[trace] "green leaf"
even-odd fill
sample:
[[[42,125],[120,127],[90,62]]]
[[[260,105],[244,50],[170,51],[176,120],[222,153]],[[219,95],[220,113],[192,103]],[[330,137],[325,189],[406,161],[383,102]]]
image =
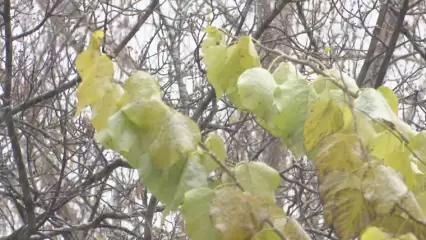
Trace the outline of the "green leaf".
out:
[[[309,106],[313,98],[313,92],[306,81],[299,78],[296,79],[290,78],[281,85],[276,88],[274,92],[274,104],[279,112],[279,114],[274,117],[274,122],[276,126],[280,131],[279,135],[281,139],[292,152],[296,156],[301,156],[305,153],[303,144],[304,140],[303,131],[304,133],[304,124],[309,110]]]
[[[198,125],[189,118],[168,107],[158,99],[154,98],[153,99],[143,100],[139,100],[124,107],[123,111],[130,120],[141,129],[145,131],[145,135],[151,136],[154,141],[151,144],[149,148],[149,154],[153,161],[159,166],[165,168],[169,167],[180,159],[185,157],[191,152],[195,151],[201,139],[201,135]]]
[[[182,206],[182,214],[185,221],[185,227],[187,232],[189,236],[192,240],[214,240],[219,239],[219,232],[214,226],[209,214],[209,208],[212,200],[214,196],[213,190],[208,188],[197,188],[186,192],[184,202]]]
[[[185,192],[195,188],[204,187],[208,186],[207,179],[207,172],[203,166],[197,162],[182,158],[170,167],[166,169],[161,168],[150,158],[148,154],[140,156],[138,170],[142,181],[156,198],[165,204],[169,210],[176,210],[177,208],[182,202],[184,198]]]
[[[235,176],[237,180],[242,186],[245,190],[257,196],[263,197],[270,200],[271,202],[275,202],[275,190],[278,186],[280,181],[280,177],[278,172],[274,169],[270,167],[266,164],[262,162],[243,162],[235,167]]]
[[[336,105],[330,99],[329,101],[319,100],[312,104],[307,120],[305,121],[304,134],[304,145],[306,151],[310,151],[325,137],[340,130],[344,127],[344,122],[343,113],[340,107]]]
[[[207,76],[208,80],[212,85],[216,91],[217,98],[221,97],[223,92],[228,94],[233,93],[237,93],[237,81],[239,76],[247,69],[260,66],[260,60],[250,36],[244,36],[235,44],[228,47],[218,40],[219,36],[214,31],[213,33],[209,32],[209,36],[207,42],[202,47],[204,58],[204,62],[207,68]],[[220,45],[212,45],[213,41]]]
[[[217,135],[210,135],[206,140],[205,145],[210,151],[214,153],[217,159],[218,160],[222,162],[227,158],[227,155],[224,143],[221,137]],[[197,149],[199,150],[190,155],[192,158],[196,159],[203,165],[204,165],[208,172],[210,172],[220,167],[216,162],[210,155],[208,152],[201,150],[203,149]]]
[[[244,108],[250,112],[256,114],[257,117],[263,118],[267,120],[272,118],[272,114],[275,113],[272,105],[273,101],[273,94],[276,84],[273,77],[266,69],[260,68],[251,68],[243,72],[238,79],[238,93],[240,97],[241,103]]]

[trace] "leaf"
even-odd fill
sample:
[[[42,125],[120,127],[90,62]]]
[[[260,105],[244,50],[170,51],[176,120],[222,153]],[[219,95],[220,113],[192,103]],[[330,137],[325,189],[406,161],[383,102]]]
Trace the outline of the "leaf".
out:
[[[322,176],[326,174],[331,171],[338,170],[350,172],[356,170],[361,167],[364,162],[364,156],[363,151],[358,138],[356,134],[346,134],[336,133],[331,135],[324,138],[320,144],[315,162],[319,175]]]
[[[238,79],[238,93],[240,97],[241,103],[244,108],[250,112],[256,114],[257,117],[263,118],[267,120],[271,119],[274,112],[273,105],[272,107],[273,99],[273,94],[276,84],[272,75],[265,69],[257,67],[248,69],[242,73]]]
[[[102,99],[106,91],[110,88],[110,84],[112,84],[112,79],[114,72],[113,63],[106,55],[102,55],[99,48],[104,37],[103,31],[98,30],[93,33],[91,37],[91,41],[88,48],[77,56],[75,64],[76,64],[76,68],[82,80],[78,87],[76,92],[78,100],[76,111],[76,115],[80,114],[83,109],[87,106],[93,104]]]
[[[308,117],[305,122],[304,135],[304,145],[306,151],[310,151],[325,137],[342,129],[344,125],[344,121],[343,114],[339,106],[335,105],[330,99],[329,101],[319,100],[312,104]]]
[[[375,204],[375,209],[378,214],[383,215],[387,214],[390,212],[397,202],[399,202],[408,191],[407,187],[397,172],[391,168],[381,165],[379,165],[368,172],[366,176],[362,181],[362,185],[364,196],[366,200]]]
[[[244,36],[235,44],[228,47],[224,45],[222,39],[223,35],[217,32],[217,30],[210,28],[208,31],[208,37],[203,43],[202,48],[204,56],[203,60],[207,68],[207,76],[208,80],[212,85],[216,91],[217,98],[221,97],[223,92],[228,94],[237,92],[237,81],[239,76],[247,69],[260,66],[260,60],[250,36]]]
[[[254,195],[270,200],[271,202],[275,202],[275,191],[278,186],[280,181],[280,177],[278,172],[274,169],[270,167],[266,164],[262,162],[243,162],[235,167],[235,176],[239,184],[241,184],[244,189]]]
[[[111,61],[108,57],[92,51],[87,50],[78,55],[76,62],[76,66],[82,81],[79,85],[76,92],[78,101],[76,112],[77,116],[87,106],[93,104],[102,99],[105,93],[110,87],[112,83],[112,79],[114,72],[113,65]]]
[[[111,84],[104,94],[103,99],[93,104],[92,109],[92,124],[96,130],[100,130],[104,128],[107,124],[109,117],[118,110],[118,106],[116,104],[117,100],[120,98],[123,93],[123,90],[120,85],[115,84]]]
[[[207,186],[207,173],[204,167],[196,161],[193,161],[182,158],[170,167],[166,169],[157,166],[156,162],[151,159],[147,153],[139,156],[138,163],[139,163],[137,168],[139,172],[142,181],[157,199],[164,203],[169,210],[176,210],[177,208],[182,202],[186,191],[193,189]]]
[[[367,147],[367,148],[371,155],[379,159],[383,160],[385,165],[391,167],[403,175],[405,182],[407,186],[410,190],[414,189],[415,183],[415,174],[412,168],[412,164],[410,158],[410,153],[396,133],[389,131],[384,131],[379,133],[375,138],[371,140]]]
[[[347,75],[347,74],[338,69],[332,68],[334,69],[327,69],[325,72],[329,74],[330,76],[334,78],[339,82],[346,88],[350,91],[354,93],[356,93],[359,89],[357,84],[355,80]]]
[[[205,142],[205,146],[212,152],[214,153],[218,160],[224,162],[227,157],[227,155],[224,143],[221,137],[217,135],[212,135],[207,138]],[[197,149],[199,150],[191,155],[193,158],[198,160],[203,165],[204,165],[208,172],[210,172],[220,167],[216,162],[210,155],[209,153],[201,149]]]
[[[305,153],[303,144],[304,140],[303,131],[304,133],[304,123],[307,117],[309,109],[309,106],[313,98],[313,92],[306,81],[299,78],[295,79],[290,79],[290,78],[281,85],[276,88],[274,92],[274,104],[279,112],[279,114],[274,117],[274,122],[276,126],[280,131],[279,135],[282,140],[292,152],[296,156],[301,156]]]
[[[147,100],[152,98],[156,99],[161,100],[161,91],[157,81],[153,76],[143,71],[135,71],[125,82],[124,87],[125,93],[119,101],[118,104],[121,108],[122,107],[137,100]]]
[[[221,232],[221,240],[242,240],[249,239],[257,234],[261,229],[267,218],[278,214],[282,214],[282,210],[258,197],[246,192],[242,192],[237,187],[225,186],[216,190],[210,209],[210,215],[214,223],[215,228]]]
[[[398,114],[398,98],[390,88],[383,86],[382,86],[377,89],[383,96],[387,101],[389,105],[393,112],[393,113]]]
[[[182,206],[182,214],[185,221],[185,225],[186,231],[192,240],[214,240],[218,239],[219,235],[218,230],[214,226],[212,221],[209,215],[209,210],[210,204],[214,196],[213,190],[208,188],[196,188],[198,189],[193,189],[185,193],[185,197],[184,202]]]
[[[361,240],[391,240],[392,238],[390,234],[384,232],[378,228],[376,227],[368,227],[365,232],[361,235]]]
[[[417,134],[410,126],[398,118],[393,111],[389,105],[387,101],[383,95],[375,89],[368,88],[360,91],[360,92],[354,102],[354,107],[355,111],[362,113],[366,115],[373,120],[386,125],[389,128],[398,130],[399,133],[403,134],[406,138],[410,138]]]
[[[375,218],[375,214],[373,208],[364,200],[362,192],[357,190],[351,189],[349,190],[344,190],[337,193],[331,206],[331,212],[333,220],[333,225],[337,235],[341,239],[349,239],[358,236],[363,229]]]
[[[112,115],[108,120],[108,125],[95,135],[95,139],[105,146],[117,152],[125,155],[130,152],[133,145],[139,141],[139,129],[120,111]],[[128,163],[132,164],[131,162]]]
[[[152,159],[159,167],[166,168],[172,165],[180,159],[185,157],[191,152],[195,151],[201,139],[201,134],[198,125],[189,118],[168,107],[159,99],[154,98],[147,100],[139,100],[124,107],[122,111],[130,120],[147,134],[152,136],[153,141],[149,147],[149,154]]]
[[[299,79],[305,81],[305,79],[301,73],[298,70],[295,65],[294,65],[290,62],[282,62],[278,66],[273,73],[273,77],[276,83],[276,84],[280,85],[284,83],[290,79],[291,80]]]

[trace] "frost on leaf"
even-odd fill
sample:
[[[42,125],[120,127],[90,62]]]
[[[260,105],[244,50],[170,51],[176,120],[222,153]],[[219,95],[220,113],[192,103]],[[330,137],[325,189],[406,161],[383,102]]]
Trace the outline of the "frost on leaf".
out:
[[[340,107],[334,104],[332,100],[319,100],[312,104],[310,108],[310,112],[306,121],[305,120],[304,135],[304,145],[307,152],[311,151],[323,138],[333,133],[340,131],[344,126],[344,122],[343,113]]]
[[[265,199],[270,200],[273,204],[275,201],[275,191],[279,184],[280,178],[279,173],[275,170],[264,163],[260,162],[243,162],[235,167],[235,176],[237,180],[242,186],[245,190],[253,194],[264,198]]]

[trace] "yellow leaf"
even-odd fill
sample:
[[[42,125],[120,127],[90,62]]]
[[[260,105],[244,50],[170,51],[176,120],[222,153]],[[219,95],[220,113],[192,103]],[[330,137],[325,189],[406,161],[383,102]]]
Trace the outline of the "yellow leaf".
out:
[[[102,99],[112,83],[112,79],[114,72],[112,61],[106,56],[101,54],[99,47],[103,37],[103,32],[97,31],[92,34],[91,42],[87,50],[78,55],[76,61],[76,68],[82,80],[82,82],[77,89],[76,95],[77,93],[78,102],[76,112],[77,116],[86,106],[91,105]]]
[[[352,189],[344,190],[337,193],[331,206],[332,207],[331,211],[333,219],[333,225],[339,238],[342,239],[350,239],[359,235],[362,230],[375,218],[375,214],[373,208],[364,200],[362,192]]]
[[[395,114],[398,114],[398,98],[390,88],[383,86],[382,86],[377,89],[384,97],[387,101],[392,110]]]
[[[97,131],[101,130],[107,125],[108,119],[112,114],[118,110],[116,103],[117,101],[123,93],[123,90],[120,85],[112,83],[109,86],[101,100],[93,104],[92,109],[92,124]]]
[[[327,173],[334,170],[339,170],[346,171],[350,172],[356,170],[361,167],[364,162],[364,155],[361,147],[360,142],[356,134],[347,134],[337,133],[326,137],[325,137],[319,146],[319,148],[315,162],[317,168],[320,176],[322,176]]]
[[[307,152],[311,151],[323,138],[342,129],[344,125],[344,121],[343,114],[339,106],[335,105],[332,101],[319,100],[312,104],[310,112],[306,121],[305,120],[304,137],[304,145]]]

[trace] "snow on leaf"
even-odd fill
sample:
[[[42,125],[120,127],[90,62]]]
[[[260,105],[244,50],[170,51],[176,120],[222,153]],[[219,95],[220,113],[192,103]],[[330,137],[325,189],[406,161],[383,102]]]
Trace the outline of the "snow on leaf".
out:
[[[325,137],[340,130],[344,127],[344,122],[343,113],[340,107],[334,104],[332,100],[327,101],[325,100],[319,100],[311,105],[307,120],[305,122],[304,133],[304,145],[306,151],[310,151]]]
[[[237,180],[242,186],[245,190],[255,195],[268,199],[272,202],[275,202],[275,191],[278,186],[280,181],[280,177],[278,172],[264,163],[262,162],[243,162],[235,167],[235,176]]]

